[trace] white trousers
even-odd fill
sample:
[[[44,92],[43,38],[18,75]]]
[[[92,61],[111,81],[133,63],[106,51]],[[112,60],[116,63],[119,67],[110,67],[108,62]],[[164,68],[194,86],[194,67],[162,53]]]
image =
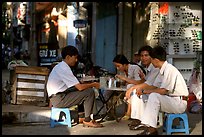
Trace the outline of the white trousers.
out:
[[[186,110],[187,106],[187,101],[183,100],[179,97],[172,97],[165,95],[161,95],[157,93],[151,93],[150,95],[149,93],[148,99],[147,101],[143,101],[145,100],[141,98],[143,97],[138,97],[135,93],[131,98],[131,118],[141,120],[141,124],[142,123],[155,128],[157,127],[157,123],[159,111],[163,112],[172,113],[182,113]]]

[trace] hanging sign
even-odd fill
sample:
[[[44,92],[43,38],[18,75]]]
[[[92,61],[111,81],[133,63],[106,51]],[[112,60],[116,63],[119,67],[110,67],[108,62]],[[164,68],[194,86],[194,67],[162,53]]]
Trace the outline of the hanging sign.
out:
[[[18,25],[25,25],[26,23],[26,16],[27,4],[23,2],[22,4],[21,2],[19,8],[18,6],[17,17],[18,21]]]
[[[39,66],[48,66],[52,64],[52,63],[57,61],[57,49],[50,49],[48,45],[48,43],[38,43],[38,52]]]
[[[74,20],[73,24],[74,22],[74,27],[77,28],[82,28],[86,27],[87,21],[86,20],[78,19],[79,20]]]

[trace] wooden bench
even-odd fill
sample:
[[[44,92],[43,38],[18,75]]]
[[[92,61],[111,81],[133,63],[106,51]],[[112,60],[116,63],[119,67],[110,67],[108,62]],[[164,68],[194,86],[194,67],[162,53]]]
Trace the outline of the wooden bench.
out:
[[[47,106],[48,104],[48,98],[47,94],[46,85],[49,73],[49,69],[46,67],[28,66],[17,66],[15,69],[15,73],[14,77],[15,77],[14,85],[14,89],[12,95],[12,99],[11,103],[14,104],[26,104],[42,106]]]

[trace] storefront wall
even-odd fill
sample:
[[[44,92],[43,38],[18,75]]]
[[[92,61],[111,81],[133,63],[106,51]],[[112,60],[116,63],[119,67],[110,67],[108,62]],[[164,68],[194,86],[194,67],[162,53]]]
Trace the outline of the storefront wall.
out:
[[[102,5],[98,5],[96,13],[97,13],[96,18],[96,43],[95,50],[97,50],[92,52],[96,52],[96,62],[95,64],[104,68],[111,72],[115,72],[115,69],[112,62],[113,59],[116,54],[116,40],[117,32],[116,34],[117,24],[117,17],[116,10],[117,9],[113,8],[113,5],[108,4]]]

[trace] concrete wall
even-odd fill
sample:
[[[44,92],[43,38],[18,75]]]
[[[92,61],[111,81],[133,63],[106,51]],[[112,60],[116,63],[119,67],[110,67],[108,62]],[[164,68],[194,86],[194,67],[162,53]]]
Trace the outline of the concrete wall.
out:
[[[121,3],[119,4],[118,15],[118,39],[117,52],[118,54],[123,53],[131,62],[133,59],[134,53],[139,50],[139,48],[145,45],[146,45],[146,38],[149,26],[149,17],[146,12],[143,17],[141,14],[138,14],[142,11],[136,7],[136,5],[129,3],[130,4],[125,3]]]

